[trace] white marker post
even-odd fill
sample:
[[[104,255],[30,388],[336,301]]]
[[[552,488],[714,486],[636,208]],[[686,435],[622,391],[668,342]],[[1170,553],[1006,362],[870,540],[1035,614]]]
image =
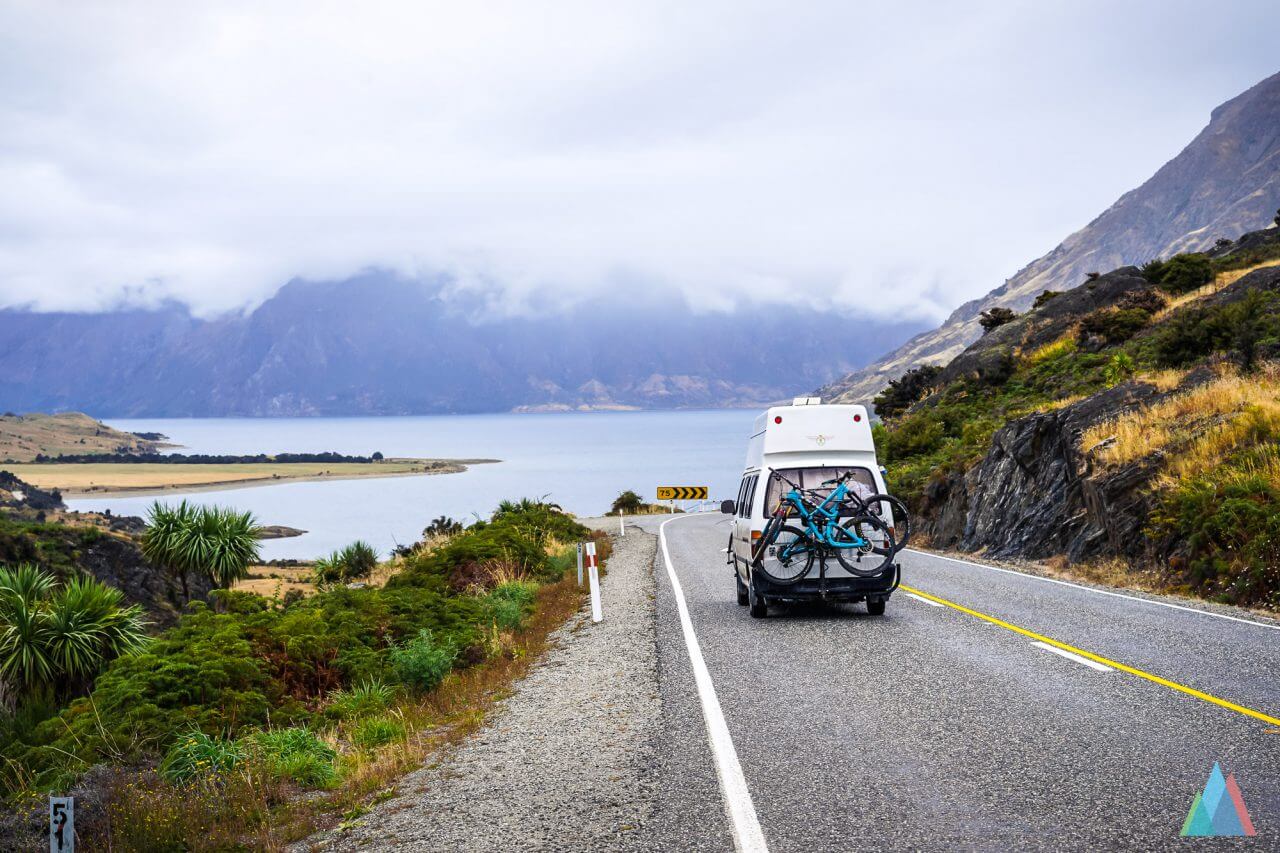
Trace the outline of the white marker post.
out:
[[[596,547],[594,542],[587,542],[586,547],[587,564],[589,576],[590,594],[592,617],[592,621],[596,623],[602,621],[602,610],[597,563]]]
[[[577,583],[580,587],[583,582],[583,543],[579,542],[576,547],[577,555]]]
[[[51,853],[74,853],[74,803],[72,797],[62,797],[50,796],[50,832],[49,836]]]
[[[626,533],[625,528],[625,519],[623,514],[623,510],[619,509],[620,529],[620,535],[625,537]]]

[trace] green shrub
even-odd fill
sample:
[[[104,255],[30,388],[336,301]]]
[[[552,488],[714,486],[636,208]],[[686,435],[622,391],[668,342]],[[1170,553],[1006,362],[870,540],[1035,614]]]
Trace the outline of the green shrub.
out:
[[[936,365],[928,364],[911,369],[897,379],[891,381],[873,400],[876,414],[883,419],[893,418],[904,412],[928,393],[942,368]]]
[[[1013,321],[1017,315],[1010,309],[1002,307],[995,307],[980,313],[979,322],[984,335],[1003,325]]]
[[[335,765],[336,751],[309,730],[299,726],[258,732],[249,738],[256,757],[268,773],[276,778],[290,780],[304,786],[323,788],[332,786],[338,779],[338,772]]]
[[[1184,572],[1186,581],[1197,593],[1232,604],[1275,607],[1280,604],[1280,487],[1261,474],[1226,474],[1221,471],[1186,479],[1162,497],[1152,517],[1153,534],[1185,543],[1187,562]]]
[[[388,717],[383,716],[370,718],[360,721],[352,731],[351,740],[354,745],[361,749],[370,750],[389,743],[402,740],[406,737],[406,728],[402,722]]]
[[[1204,286],[1214,279],[1213,263],[1205,253],[1186,253],[1177,255],[1166,261],[1151,261],[1142,268],[1143,277],[1153,284],[1157,284],[1167,291],[1176,294],[1186,293]]]
[[[143,649],[147,643],[146,624],[139,605],[125,605],[123,592],[89,577],[76,577],[61,585],[52,573],[27,563],[11,568],[0,567],[0,679],[25,693],[48,690],[63,697],[83,689],[111,660]]]
[[[389,707],[394,695],[393,689],[382,682],[370,679],[348,689],[337,690],[330,695],[326,711],[332,716],[342,719],[354,719],[380,713]]]
[[[151,562],[164,568],[182,582],[185,596],[189,598],[187,577],[191,573],[207,576],[217,587],[227,588],[247,576],[249,566],[259,559],[258,525],[252,513],[214,506],[195,507],[184,500],[173,507],[154,502],[149,510],[148,525],[142,541],[143,552]]]
[[[1112,356],[1105,372],[1106,381],[1108,386],[1114,386],[1134,375],[1135,371],[1135,364],[1133,358],[1126,353],[1117,353]]]
[[[1231,304],[1181,310],[1164,322],[1155,336],[1154,349],[1157,361],[1161,366],[1172,367],[1184,366],[1210,355],[1235,350],[1243,367],[1252,368],[1260,343],[1280,340],[1280,295],[1271,292],[1251,291],[1244,299]]]
[[[424,692],[434,689],[450,673],[459,650],[451,644],[438,642],[429,630],[424,629],[414,638],[390,651],[389,656],[390,663],[398,678],[413,689]]]
[[[366,542],[358,540],[340,550],[332,552],[330,555],[317,559],[313,568],[313,579],[317,586],[336,583],[344,583],[368,577],[376,567],[378,562],[377,552]]]
[[[170,747],[159,768],[160,773],[168,782],[185,783],[202,777],[224,773],[233,769],[245,760],[247,754],[242,744],[220,737],[214,737],[196,729],[183,735]]]
[[[1151,322],[1151,313],[1140,308],[1106,308],[1094,311],[1082,318],[1078,333],[1078,340],[1083,344],[1095,338],[1101,339],[1106,345],[1111,346],[1127,341]]]
[[[1038,310],[1056,297],[1060,295],[1060,292],[1046,289],[1036,296],[1032,306],[1033,310]]]
[[[527,581],[509,581],[498,585],[487,596],[494,620],[500,628],[507,630],[518,630],[525,617],[533,611],[536,596],[537,584]]]

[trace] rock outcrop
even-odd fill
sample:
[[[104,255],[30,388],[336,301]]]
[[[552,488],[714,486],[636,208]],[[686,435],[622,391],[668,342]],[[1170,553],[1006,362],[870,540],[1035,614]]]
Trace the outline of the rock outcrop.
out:
[[[1163,395],[1152,385],[1131,381],[1055,411],[1036,413],[1013,421],[996,432],[987,455],[970,470],[934,481],[926,493],[919,526],[935,547],[984,552],[990,556],[1040,558],[1063,553],[1074,561],[1117,552],[1138,557],[1145,546],[1142,534],[1150,508],[1145,492],[1155,468],[1145,462],[1095,476],[1086,448],[1079,447],[1081,433],[1088,427],[1135,406],[1148,405]]]

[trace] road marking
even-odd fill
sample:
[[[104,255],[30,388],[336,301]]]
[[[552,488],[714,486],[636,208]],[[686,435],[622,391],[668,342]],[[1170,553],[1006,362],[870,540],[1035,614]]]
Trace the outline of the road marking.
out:
[[[939,603],[912,593],[906,592],[905,595],[917,601],[922,602],[928,605],[936,607],[943,607],[943,605]]]
[[[1032,645],[1040,648],[1101,672],[1113,672],[1113,668],[1094,661],[1080,655],[1056,647],[1047,643],[1039,641],[1034,641]]]
[[[1110,667],[1117,669],[1249,717],[1280,727],[1280,719],[1147,672],[1067,644],[1028,630],[948,600],[903,584],[899,586],[903,591],[916,594],[995,625]]]
[[[668,576],[673,589],[684,639],[688,652],[711,748],[736,850],[740,853],[767,853],[767,846],[741,766],[693,627],[682,588],[673,566],[665,535],[665,527],[675,519],[668,519],[659,525],[659,539]]]
[[[1270,624],[1200,609],[1126,594],[1070,582],[1054,578],[1050,578],[972,561],[932,553],[909,548],[904,550],[920,555],[953,562],[1040,581],[1062,585],[1102,595],[1116,597],[1138,602],[1241,623],[1267,629],[1280,630],[1280,624]]]

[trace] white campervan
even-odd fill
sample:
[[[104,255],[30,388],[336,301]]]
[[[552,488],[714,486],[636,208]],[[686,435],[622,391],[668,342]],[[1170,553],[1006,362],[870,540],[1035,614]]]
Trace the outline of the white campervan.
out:
[[[765,616],[769,602],[803,600],[866,601],[871,614],[883,613],[888,596],[897,587],[897,565],[890,566],[882,576],[867,577],[846,571],[834,560],[823,560],[822,571],[783,587],[771,584],[766,574],[753,571],[753,544],[760,536],[770,515],[777,509],[786,487],[769,474],[775,471],[802,488],[822,490],[825,482],[848,474],[848,488],[863,497],[886,492],[883,473],[877,461],[868,412],[862,405],[823,405],[818,398],[798,398],[789,406],[773,406],[757,418],[748,446],[744,471],[736,501],[725,501],[723,509],[733,515],[728,561],[734,568],[739,604],[751,605],[752,616]],[[883,521],[892,529],[892,510],[882,510]]]

